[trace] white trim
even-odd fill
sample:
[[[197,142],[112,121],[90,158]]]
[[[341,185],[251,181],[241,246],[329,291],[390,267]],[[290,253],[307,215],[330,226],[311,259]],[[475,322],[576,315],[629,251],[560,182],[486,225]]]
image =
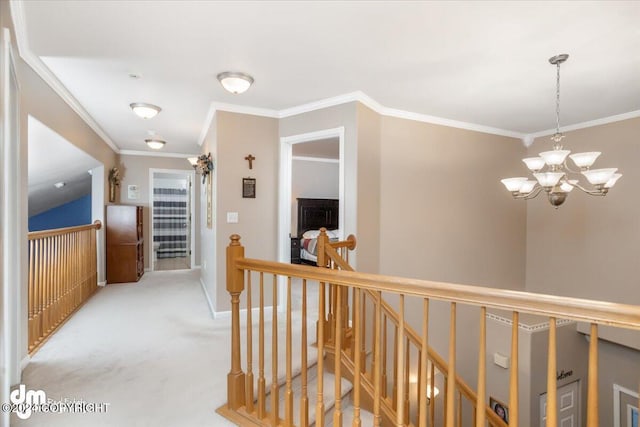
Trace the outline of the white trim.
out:
[[[19,54],[24,60],[80,117],[86,124],[94,130],[103,141],[117,153],[119,153],[120,148],[90,115],[80,103],[45,64],[31,51],[29,46],[23,5],[23,1],[10,1],[10,8],[16,36]]]
[[[363,101],[362,101],[364,93],[359,91],[349,93],[308,103],[281,110],[277,114],[277,118],[284,118],[297,115],[322,109],[358,101],[367,104]],[[372,100],[368,96],[366,100]]]
[[[217,102],[212,102],[210,108],[212,108],[216,111],[222,111],[243,114],[265,117],[274,118],[280,118],[278,110],[257,107],[234,104]]]
[[[636,399],[639,399],[639,394],[634,391],[614,383],[613,386],[613,427],[621,427],[620,422],[620,394],[624,393]]]
[[[98,282],[97,285],[100,287],[105,287],[107,283],[106,281],[100,281],[102,282]]]
[[[292,156],[292,160],[301,161],[317,162],[332,163],[339,163],[339,159],[321,158],[316,157],[298,156]]]
[[[118,154],[123,155],[137,156],[158,157],[182,158],[186,159],[190,157],[196,157],[200,154],[177,153],[167,152],[160,152],[156,151],[152,152],[150,151],[128,150],[120,150]]]
[[[640,117],[640,110],[637,110],[629,112],[620,114],[597,119],[566,126],[562,126],[561,130],[564,132],[572,131],[592,127]],[[556,128],[552,129],[537,132],[527,135],[527,137],[536,138],[543,136],[552,135],[556,132]]]
[[[201,276],[200,276],[199,281],[207,302],[211,316],[214,320],[216,317],[216,315],[213,304],[211,300],[208,292],[204,283]]]
[[[195,170],[170,169],[154,168],[149,168],[149,188],[148,194],[149,218],[150,216],[149,224],[151,240],[150,245],[150,263],[149,271],[154,271],[153,246],[153,189],[154,173],[166,173],[180,175],[185,175],[189,177],[191,183],[189,191],[190,199],[190,207],[189,211],[190,219],[190,240],[189,244],[190,256],[190,268],[193,269],[195,264],[195,217]]]
[[[20,371],[22,372],[27,367],[30,362],[31,359],[29,355],[25,355],[27,356],[23,357],[20,363]]]
[[[204,125],[201,130],[198,140],[198,145],[201,147],[211,126],[215,117],[216,109],[213,103],[210,106],[205,119]]]
[[[550,328],[550,324],[548,320],[539,323],[530,325],[520,322],[518,324],[518,328],[527,332],[534,332],[538,331],[547,330]],[[512,326],[513,322],[511,318],[507,318],[494,313],[486,312],[486,318],[508,326]],[[568,319],[556,319],[556,327],[564,326],[570,324],[576,323],[575,321]]]

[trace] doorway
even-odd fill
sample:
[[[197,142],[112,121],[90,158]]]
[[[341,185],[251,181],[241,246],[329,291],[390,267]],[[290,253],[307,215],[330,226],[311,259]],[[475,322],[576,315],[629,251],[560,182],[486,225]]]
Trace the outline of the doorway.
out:
[[[558,407],[558,426],[563,427],[576,427],[580,426],[580,410],[579,381],[575,381],[557,389]],[[547,393],[545,393],[540,395],[540,426],[544,427],[546,423]]]
[[[194,234],[193,208],[194,204],[193,183],[195,177],[193,171],[158,169],[150,169],[150,190],[149,195],[151,239],[150,253],[151,257],[150,267],[152,271],[180,270],[193,268]]]

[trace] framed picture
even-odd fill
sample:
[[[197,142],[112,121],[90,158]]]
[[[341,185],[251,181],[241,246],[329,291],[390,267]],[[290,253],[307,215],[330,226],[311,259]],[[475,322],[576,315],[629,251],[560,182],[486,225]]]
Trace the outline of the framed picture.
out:
[[[613,397],[614,403],[613,412],[614,418],[613,427],[640,427],[638,403],[639,395],[637,391],[626,388],[617,384],[613,384]]]
[[[508,424],[509,422],[509,410],[507,405],[500,401],[490,396],[490,406],[493,411],[498,415],[498,417]]]
[[[627,427],[638,427],[639,421],[639,409],[629,404],[627,406]]]
[[[243,188],[242,197],[245,198],[256,198],[256,179],[254,178],[243,178],[243,185],[242,190]]]

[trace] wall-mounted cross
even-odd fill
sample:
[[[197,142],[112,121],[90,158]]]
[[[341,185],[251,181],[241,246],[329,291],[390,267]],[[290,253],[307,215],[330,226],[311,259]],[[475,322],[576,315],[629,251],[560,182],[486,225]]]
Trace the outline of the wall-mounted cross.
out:
[[[250,154],[243,159],[247,160],[249,163],[249,169],[252,169],[252,164],[255,159],[257,159],[252,155]]]

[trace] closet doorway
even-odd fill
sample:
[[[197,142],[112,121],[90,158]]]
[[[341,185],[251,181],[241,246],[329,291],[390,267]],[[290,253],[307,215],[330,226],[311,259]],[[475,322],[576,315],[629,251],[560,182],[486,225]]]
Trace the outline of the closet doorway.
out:
[[[150,267],[152,271],[180,270],[193,268],[194,238],[194,225],[193,219],[194,199],[193,184],[195,176],[193,171],[160,169],[150,169],[150,190],[149,210],[151,234],[150,250],[151,258]]]

